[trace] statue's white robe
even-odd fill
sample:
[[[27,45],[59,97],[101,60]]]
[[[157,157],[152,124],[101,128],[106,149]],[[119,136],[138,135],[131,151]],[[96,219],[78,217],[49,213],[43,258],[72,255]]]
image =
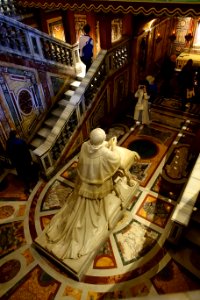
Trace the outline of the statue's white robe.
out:
[[[46,233],[49,243],[47,247],[54,255],[63,260],[69,258],[76,259],[94,250],[95,250],[96,244],[108,229],[108,224],[107,215],[105,211],[104,200],[105,196],[112,192],[113,188],[113,182],[112,177],[119,168],[121,160],[119,153],[117,151],[108,149],[106,141],[99,149],[92,150],[89,140],[82,145],[82,146],[79,158],[78,167],[78,178],[76,186],[71,196],[66,203],[56,215],[52,219]]]

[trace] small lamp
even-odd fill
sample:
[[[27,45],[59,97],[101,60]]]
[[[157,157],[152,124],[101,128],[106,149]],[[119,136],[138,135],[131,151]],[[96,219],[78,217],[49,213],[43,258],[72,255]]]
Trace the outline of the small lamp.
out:
[[[162,39],[162,37],[161,37],[159,32],[158,31],[156,38],[156,43],[159,43]]]
[[[173,42],[176,40],[176,34],[174,29],[172,33],[169,37],[170,41]]]

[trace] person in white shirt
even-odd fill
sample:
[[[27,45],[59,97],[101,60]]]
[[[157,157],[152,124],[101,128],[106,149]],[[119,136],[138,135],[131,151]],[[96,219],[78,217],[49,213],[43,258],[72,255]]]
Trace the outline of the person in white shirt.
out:
[[[90,36],[89,34],[90,32],[90,26],[89,24],[85,24],[83,28],[84,34],[80,36],[79,43],[79,52],[81,60],[86,66],[86,73],[90,67],[92,63],[93,51],[93,40]],[[87,50],[85,47],[87,43],[88,45]]]
[[[148,100],[150,97],[147,93],[147,88],[145,84],[140,84],[137,91],[136,90],[135,96],[137,99],[137,101],[134,112],[134,118],[135,122],[139,122],[145,125],[149,125],[150,122],[149,117],[149,113]]]

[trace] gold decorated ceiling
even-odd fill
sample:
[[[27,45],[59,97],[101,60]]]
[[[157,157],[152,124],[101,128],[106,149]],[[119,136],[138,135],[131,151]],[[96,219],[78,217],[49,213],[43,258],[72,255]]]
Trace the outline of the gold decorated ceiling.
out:
[[[142,14],[142,15],[167,16],[175,16],[175,15],[196,17],[200,15],[200,0],[194,0],[186,1],[182,0],[170,1],[166,0],[152,1],[136,1],[132,0],[130,1],[124,0],[120,1],[116,0],[101,0],[103,1],[95,0],[67,0],[69,1],[63,0],[18,0],[17,4],[24,7],[32,7],[46,9],[60,9],[78,11],[84,11],[88,12],[90,11],[108,13],[108,12],[117,13],[131,13],[135,15]]]

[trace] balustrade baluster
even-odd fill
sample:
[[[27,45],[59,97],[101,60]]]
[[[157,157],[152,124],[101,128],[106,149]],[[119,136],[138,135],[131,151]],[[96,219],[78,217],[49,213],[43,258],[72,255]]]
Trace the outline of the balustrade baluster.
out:
[[[9,45],[12,49],[15,49],[16,48],[15,37],[16,36],[15,33],[16,35],[15,28],[13,27],[9,27],[8,30]]]
[[[61,61],[64,65],[66,63],[65,54],[65,50],[62,46],[61,50],[61,54],[60,52],[61,57]]]
[[[34,51],[34,53],[35,53],[39,54],[39,50],[37,42],[37,39],[35,37],[31,37],[33,47]]]
[[[50,44],[50,56],[51,60],[56,61],[56,59],[55,46],[51,41]]]
[[[61,47],[58,45],[55,46],[56,50],[56,58],[57,62],[61,63],[62,62],[61,57]]]
[[[20,36],[20,31],[17,27],[16,32],[16,47],[20,52],[22,49],[22,44]]]
[[[1,45],[6,46],[7,46],[8,42],[7,37],[7,27],[5,23],[3,22],[1,22],[0,25],[0,41]]]
[[[47,59],[50,59],[51,58],[50,47],[50,42],[47,40],[41,39],[42,48],[44,57]]]
[[[21,45],[22,52],[23,51],[26,53],[30,53],[30,51],[26,37],[26,36],[23,30],[21,28],[19,31],[19,35],[18,37],[20,41]]]

